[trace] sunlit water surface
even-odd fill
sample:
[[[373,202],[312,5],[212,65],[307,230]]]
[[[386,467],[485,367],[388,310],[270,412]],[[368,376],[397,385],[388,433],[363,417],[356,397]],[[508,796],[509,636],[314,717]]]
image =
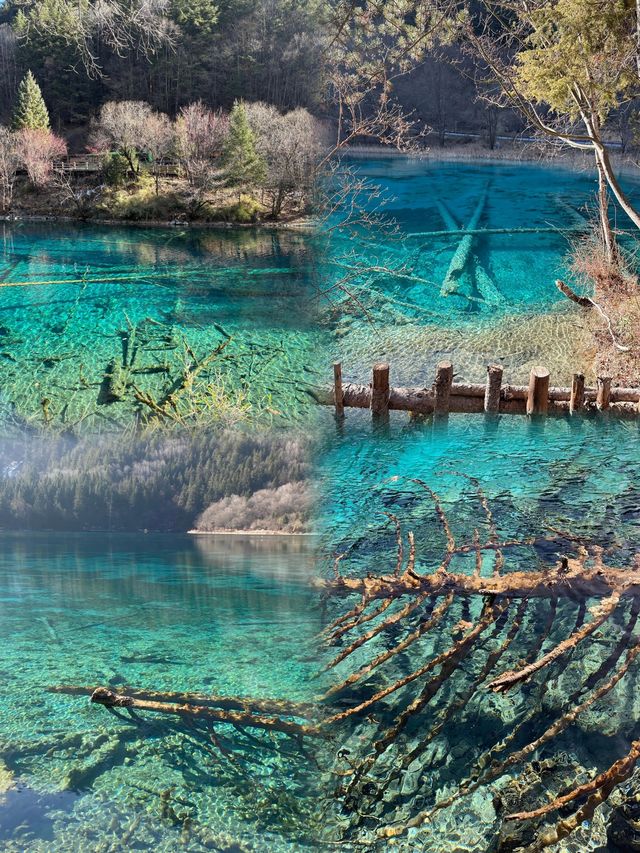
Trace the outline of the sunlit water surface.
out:
[[[241,734],[229,725],[215,725],[221,749],[231,751],[231,760],[210,739],[167,715],[142,714],[143,719],[118,718],[84,698],[48,693],[47,687],[63,685],[101,685],[307,701],[311,697],[318,615],[308,585],[311,557],[306,540],[289,537],[245,540],[240,537],[84,536],[3,534],[0,564],[0,704],[0,849],[9,851],[224,850],[297,850],[305,848],[315,833],[316,773],[310,757],[298,749],[294,741],[257,731]]]
[[[249,418],[286,423],[307,418],[312,402],[306,391],[316,380],[313,354],[318,354],[318,334],[314,327],[314,250],[311,238],[303,233],[250,229],[218,230],[20,223],[2,225],[0,251],[0,399],[4,416],[33,423],[95,430],[133,423],[134,414],[151,415],[149,407],[139,402],[140,395],[159,401],[179,385],[186,366],[193,367],[226,343],[226,347],[198,374],[197,397],[206,398],[210,386],[223,390],[228,407],[245,412]],[[106,384],[114,367],[128,370],[128,388],[122,399],[113,399]]]
[[[568,278],[567,257],[573,244],[582,239],[595,213],[596,174],[586,165],[583,171],[543,164],[507,162],[433,162],[427,158],[355,159],[349,167],[380,190],[371,200],[363,193],[360,201],[394,226],[390,228],[358,228],[331,238],[329,276],[345,285],[338,298],[352,299],[346,312],[336,314],[337,354],[342,358],[346,378],[362,382],[375,361],[390,360],[393,378],[400,384],[430,383],[436,363],[446,358],[452,360],[459,376],[471,380],[483,380],[486,363],[502,362],[508,382],[524,380],[533,364],[544,363],[551,371],[555,384],[562,384],[579,368],[590,376],[593,358],[579,309],[558,293],[554,281]],[[622,182],[635,202],[640,202],[640,186],[635,179],[623,175]],[[629,228],[621,212],[612,210],[612,216],[620,228]],[[623,235],[622,241],[633,253],[638,241]],[[468,237],[456,232],[470,228]]]
[[[532,420],[514,416],[486,422],[482,416],[452,416],[446,424],[412,423],[400,414],[374,427],[365,413],[349,411],[343,424],[332,425],[322,467],[325,472],[322,541],[327,577],[332,576],[335,556],[343,555],[338,565],[344,575],[390,574],[396,569],[396,530],[389,514],[401,524],[407,566],[409,532],[415,533],[417,573],[436,572],[447,552],[447,537],[428,487],[437,494],[457,545],[471,544],[470,553],[455,558],[449,571],[471,573],[475,570],[474,529],[483,543],[492,535],[481,497],[487,500],[501,541],[523,542],[505,549],[504,571],[540,571],[556,564],[562,554],[576,555],[580,542],[603,547],[605,563],[631,569],[640,537],[640,431],[637,423],[598,418]],[[489,632],[407,730],[393,742],[367,780],[374,793],[379,778],[386,794],[363,796],[357,811],[335,807],[336,837],[364,840],[374,850],[385,850],[385,842],[374,843],[377,827],[404,822],[457,788],[481,754],[520,725],[512,750],[534,739],[581,697],[585,681],[620,643],[618,654],[637,639],[637,626],[623,639],[630,612],[627,603],[593,637],[521,688],[499,697],[481,685],[391,785],[384,781],[385,768],[401,767],[402,755],[415,747],[457,697],[461,697],[489,654],[500,649],[515,611],[495,633]],[[495,848],[503,823],[494,798],[521,791],[512,804],[534,808],[606,768],[626,752],[640,722],[637,665],[607,696],[583,713],[567,731],[533,754],[539,764],[520,763],[496,781],[438,813],[435,819],[397,839],[398,849],[483,852]],[[346,692],[342,709],[359,702],[446,650],[458,634],[456,625],[480,618],[481,600],[456,599],[440,625]],[[344,736],[350,763],[371,752],[373,740],[395,720],[398,707],[419,695],[431,676],[424,676],[384,703]],[[532,601],[526,606],[521,627],[492,675],[518,667],[549,628],[549,603]],[[612,814],[606,805],[572,837],[550,850],[577,853],[634,849],[611,846],[606,830]],[[421,620],[419,609],[408,627],[390,626],[333,670],[340,680],[394,647]],[[580,618],[579,603],[560,599],[551,631],[535,659],[571,634]],[[394,614],[403,601],[364,626],[369,631]],[[482,575],[490,576],[496,563],[493,551],[483,557]],[[331,606],[328,620],[357,603],[353,599]],[[622,823],[628,844],[636,830]],[[346,645],[343,639],[331,653],[336,654]]]

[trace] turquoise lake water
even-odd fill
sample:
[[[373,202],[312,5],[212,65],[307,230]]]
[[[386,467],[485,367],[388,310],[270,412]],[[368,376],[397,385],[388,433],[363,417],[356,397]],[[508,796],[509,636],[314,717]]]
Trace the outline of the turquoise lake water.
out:
[[[547,536],[553,527],[605,548],[611,564],[629,566],[640,531],[640,434],[637,423],[606,418],[550,419],[451,417],[447,424],[416,423],[399,414],[374,429],[366,412],[351,411],[338,428],[329,409],[317,414],[308,390],[329,380],[331,360],[342,359],[345,379],[366,381],[373,361],[389,359],[393,382],[429,385],[436,362],[451,357],[458,377],[483,380],[487,362],[502,361],[507,382],[523,380],[533,363],[546,363],[557,385],[590,363],[576,309],[557,295],[553,280],[566,274],[567,239],[580,234],[595,190],[592,174],[524,164],[454,164],[392,159],[355,164],[382,187],[398,232],[351,233],[318,245],[308,234],[261,231],[199,231],[16,224],[5,226],[0,297],[1,412],[13,425],[110,430],[130,425],[141,408],[134,390],[159,398],[177,383],[186,368],[231,341],[198,379],[198,397],[222,388],[231,411],[246,408],[246,418],[323,430],[325,445],[315,464],[323,497],[318,523],[320,570],[328,573],[336,554],[345,553],[344,572],[388,572],[395,566],[395,533],[384,512],[392,512],[417,539],[419,571],[436,569],[447,543],[432,502],[416,477],[436,491],[459,539],[487,528],[476,486],[488,500],[502,536],[537,541],[508,551],[506,569],[539,569],[576,550],[571,539]],[[81,697],[48,693],[46,687],[67,684],[190,691],[312,702],[319,692],[318,670],[328,651],[318,646],[318,632],[339,605],[323,613],[307,580],[317,567],[314,541],[299,539],[22,535],[4,534],[0,568],[0,670],[0,848],[12,851],[158,850],[297,851],[337,842],[346,850],[370,837],[371,824],[405,818],[419,807],[410,784],[360,826],[333,796],[337,778],[327,770],[335,756],[217,726],[217,733],[238,762],[221,755],[204,733],[160,716],[143,723],[117,718]],[[570,697],[625,632],[626,610],[548,678],[499,701],[482,690],[454,716],[412,775],[424,802],[456,786],[482,751],[523,720],[523,743],[561,713]],[[558,768],[554,789],[607,767],[624,752],[640,721],[637,672],[633,672],[544,755]],[[491,789],[483,789],[398,845],[403,852],[486,853],[500,826]],[[450,231],[475,219],[477,228],[502,232],[472,235],[468,260],[450,296],[439,295],[461,240]],[[344,261],[364,271],[351,282],[366,311],[348,301],[329,310],[317,295],[344,271]],[[546,608],[532,606],[502,666],[518,664],[546,622]],[[422,655],[439,651],[479,607],[456,603],[437,635],[418,648]],[[608,848],[602,816],[559,849],[575,853]],[[343,734],[354,755],[367,746],[370,730],[393,714],[392,705]],[[356,701],[416,663],[408,653],[354,691]],[[105,399],[105,379],[116,363],[129,372],[129,386],[123,400]],[[576,624],[577,602],[562,602],[547,650]],[[472,660],[421,720],[426,725],[475,671]],[[400,635],[392,628],[373,641],[376,653],[392,647]],[[456,567],[472,571],[473,553]],[[503,642],[499,631],[482,648]],[[352,662],[366,664],[365,649]]]
[[[225,344],[197,376],[193,387],[178,392],[180,416],[197,423],[213,401],[220,421],[253,420],[281,425],[306,422],[313,404],[308,390],[330,380],[328,366],[337,357],[343,361],[345,379],[364,381],[374,360],[390,360],[394,382],[430,382],[436,362],[450,357],[460,378],[482,379],[487,362],[502,361],[507,381],[520,382],[541,359],[560,385],[577,369],[591,372],[592,360],[579,311],[556,291],[554,279],[567,276],[566,257],[571,241],[579,238],[594,208],[594,173],[525,163],[453,163],[393,158],[354,162],[352,167],[380,189],[385,227],[332,232],[328,241],[294,230],[149,228],[40,223],[3,224],[0,263],[0,401],[3,417],[24,424],[79,430],[111,430],[154,415],[149,403],[165,401],[191,371]],[[470,226],[480,233],[469,235],[464,263],[448,296],[440,294],[463,239],[453,231]],[[331,286],[344,276],[354,301]],[[640,199],[639,185],[624,178],[633,199]],[[331,309],[319,294],[329,289]]]
[[[415,533],[418,574],[435,572],[446,553],[447,537],[425,485],[437,493],[458,545],[473,542],[474,529],[483,543],[491,535],[478,489],[490,505],[499,539],[523,542],[506,549],[504,571],[539,571],[556,564],[562,554],[576,555],[579,542],[603,547],[606,564],[631,567],[640,535],[640,430],[637,423],[603,418],[530,420],[509,416],[492,423],[479,416],[454,416],[446,424],[410,423],[401,415],[392,415],[388,425],[372,426],[365,412],[348,412],[345,422],[331,433],[321,465],[324,475],[322,546],[325,576],[331,576],[335,555],[345,555],[339,565],[344,575],[391,574],[396,567],[396,531],[385,512],[396,516],[401,526],[407,563],[408,533]],[[599,668],[620,641],[630,615],[624,604],[614,618],[573,654],[564,658],[522,689],[498,697],[481,686],[451,716],[441,731],[391,783],[386,777],[421,740],[451,703],[462,696],[489,653],[500,650],[514,612],[482,640],[451,678],[367,776],[357,811],[336,804],[331,815],[338,838],[359,839],[369,850],[386,850],[386,842],[374,840],[376,827],[405,822],[458,787],[484,753],[517,728],[518,734],[511,748],[520,747],[537,737],[584,694],[584,681]],[[577,723],[534,755],[538,762],[517,764],[510,773],[437,813],[434,819],[396,840],[399,851],[419,849],[471,853],[493,850],[502,827],[496,799],[529,788],[527,808],[538,807],[554,794],[607,769],[612,762],[626,753],[640,723],[638,668],[634,667],[614,690],[578,718]],[[479,618],[481,601],[458,598],[439,627],[343,694],[341,709],[365,700],[374,691],[402,677],[450,646],[458,624]],[[374,711],[368,724],[363,718],[345,740],[351,762],[371,752],[373,741],[428,681],[425,676]],[[549,604],[531,600],[518,633],[493,674],[519,667],[548,628]],[[339,681],[393,647],[432,612],[421,608],[402,628],[390,626],[333,671]],[[607,825],[612,813],[605,806],[572,837],[549,850],[568,853],[627,850],[608,844]],[[580,617],[578,602],[560,599],[544,652],[569,635]],[[455,559],[450,571],[474,573],[474,548]],[[371,630],[397,611],[405,599],[365,625]],[[328,621],[357,603],[352,598],[329,609]],[[495,563],[492,551],[483,560],[483,576],[491,575]],[[334,656],[344,647],[344,640],[331,649]]]
[[[4,224],[0,246],[0,398],[7,416],[36,424],[108,430],[132,423],[135,411],[148,415],[150,410],[135,399],[136,390],[157,400],[176,388],[187,366],[193,367],[223,344],[228,345],[198,376],[194,391],[195,404],[206,401],[212,387],[223,390],[231,423],[239,409],[247,419],[290,423],[308,416],[311,401],[306,389],[317,380],[313,355],[318,353],[318,335],[312,324],[314,314],[312,282],[314,255],[312,240],[303,234],[264,230],[200,230],[106,227],[65,224]],[[104,378],[115,369],[129,369],[128,388],[121,399],[112,399]]]
[[[430,380],[437,361],[451,359],[459,375],[470,380],[484,379],[485,364],[500,360],[510,381],[521,381],[540,360],[549,367],[557,384],[563,384],[575,369],[592,370],[578,311],[556,290],[555,279],[568,277],[567,255],[595,215],[596,174],[590,168],[583,171],[530,163],[444,162],[419,159],[353,160],[351,168],[380,191],[370,200],[364,193],[361,200],[387,220],[387,227],[367,230],[357,227],[331,238],[329,276],[334,283],[350,272],[347,286],[359,304],[347,301],[346,310],[336,316],[337,354],[343,362],[345,377],[362,382],[375,361],[388,360],[399,385]],[[479,233],[468,236],[467,263],[461,266],[454,261],[464,239],[454,231],[470,227]],[[623,176],[622,181],[634,202],[640,201],[640,183]],[[620,212],[614,221],[621,228],[629,228]],[[633,238],[621,238],[631,251],[638,244]],[[363,319],[362,307],[368,309],[368,322]],[[334,298],[348,298],[340,290]]]
[[[242,540],[237,537],[3,535],[0,563],[0,641],[2,645],[0,744],[0,798],[0,848],[7,851],[172,850],[306,850],[312,830],[317,775],[311,757],[289,739],[255,733],[241,734],[226,724],[215,727],[223,746],[234,751],[236,764],[224,759],[204,733],[161,715],[146,715],[146,722],[117,718],[85,698],[47,693],[47,687],[66,684],[124,686],[300,701],[313,699],[310,675],[317,670],[315,640],[320,618],[308,585],[312,559],[304,540],[288,538]],[[161,792],[170,789],[172,812],[162,817]]]

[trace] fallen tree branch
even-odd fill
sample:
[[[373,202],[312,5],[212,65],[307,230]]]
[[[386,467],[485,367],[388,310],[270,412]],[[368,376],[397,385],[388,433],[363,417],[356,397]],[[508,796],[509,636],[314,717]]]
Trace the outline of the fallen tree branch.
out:
[[[461,596],[505,596],[511,598],[587,598],[592,597],[607,598],[618,590],[622,598],[640,596],[640,567],[626,570],[608,567],[602,569],[585,567],[583,560],[570,558],[561,561],[554,567],[546,570],[530,572],[519,571],[496,577],[487,577],[438,571],[428,575],[411,574],[400,577],[390,576],[355,578],[342,577],[337,580],[318,580],[314,583],[326,594],[343,596],[354,595],[366,595],[368,600],[398,598],[409,595],[441,596],[451,591]],[[504,548],[506,543],[496,543],[490,547],[496,550]],[[482,549],[488,549],[490,545],[484,545]]]
[[[556,287],[568,298],[582,307],[595,308],[607,324],[607,328],[613,344],[618,351],[623,352],[627,352],[631,351],[631,347],[620,344],[617,340],[613,331],[612,323],[610,318],[604,311],[599,304],[589,297],[581,296],[575,293],[567,284],[560,280],[556,280]]]
[[[324,737],[323,732],[317,725],[303,724],[287,719],[257,714],[248,711],[228,710],[187,703],[180,704],[169,702],[141,699],[126,694],[118,693],[104,687],[97,687],[91,695],[90,702],[110,708],[177,715],[186,718],[201,718],[216,722],[282,732],[294,736]]]
[[[582,307],[591,308],[595,306],[589,297],[579,295],[568,285],[561,280],[556,280],[556,287],[569,299]]]
[[[489,684],[487,688],[495,692],[505,693],[516,685],[526,681],[534,674],[577,646],[582,641],[593,633],[613,614],[619,604],[621,591],[616,590],[610,597],[601,602],[598,606],[593,608],[593,620],[557,645],[546,655],[534,662],[518,670],[505,672]]]
[[[640,740],[633,742],[628,754],[614,763],[610,768],[587,783],[577,787],[564,795],[557,797],[551,802],[535,810],[507,815],[505,820],[534,820],[560,809],[576,799],[599,791],[601,795],[605,789],[607,794],[616,786],[630,777],[640,756]],[[562,840],[556,829],[556,840]],[[601,796],[597,803],[602,802],[606,797]],[[587,819],[585,815],[582,820]],[[548,843],[555,843],[553,840]]]
[[[254,712],[308,718],[317,715],[318,707],[311,703],[297,703],[286,700],[272,699],[261,699],[250,697],[234,697],[189,692],[144,690],[130,687],[121,687],[120,692],[135,699],[172,703],[178,703],[192,705],[199,705],[229,710],[239,710],[250,713]],[[95,687],[75,685],[60,685],[48,687],[48,692],[72,696],[90,696],[95,692]]]

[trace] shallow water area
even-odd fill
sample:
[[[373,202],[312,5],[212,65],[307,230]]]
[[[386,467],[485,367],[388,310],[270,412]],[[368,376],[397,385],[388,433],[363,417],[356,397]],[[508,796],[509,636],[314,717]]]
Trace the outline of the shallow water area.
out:
[[[597,183],[593,173],[546,164],[491,162],[447,162],[427,157],[355,160],[350,164],[356,173],[379,188],[379,195],[363,204],[380,213],[394,227],[357,228],[333,240],[329,253],[334,265],[334,281],[356,266],[361,274],[347,282],[347,290],[359,298],[341,315],[336,311],[337,350],[346,379],[363,382],[375,360],[388,360],[399,385],[417,381],[415,365],[431,373],[438,360],[451,359],[461,379],[481,382],[488,362],[502,361],[507,381],[520,382],[534,364],[548,364],[556,384],[564,384],[575,370],[590,373],[592,360],[582,314],[556,290],[555,279],[568,279],[567,256],[573,242],[583,237],[593,216]],[[632,199],[640,199],[639,183],[625,175],[621,180]],[[622,236],[622,244],[633,251],[638,243],[631,234]],[[348,299],[346,290],[338,292],[337,299]],[[615,223],[625,229],[620,213]]]
[[[214,740],[173,717],[161,714],[115,715],[84,697],[49,693],[46,688],[69,684],[185,691],[311,702],[310,675],[317,670],[314,639],[318,625],[308,581],[312,557],[308,540],[301,537],[208,537],[2,534],[3,554],[0,564],[0,638],[3,644],[0,735],[0,845],[6,851],[133,850],[297,850],[306,848],[313,831],[313,804],[317,797],[312,762],[291,740],[259,731],[240,733],[227,724],[216,724]]]
[[[132,423],[136,412],[153,414],[141,398],[160,401],[178,389],[186,368],[192,371],[211,355],[200,374],[193,400],[204,405],[208,398],[222,397],[230,418],[239,409],[245,418],[287,423],[308,418],[311,402],[306,389],[315,382],[313,353],[318,351],[310,270],[314,260],[313,240],[306,234],[268,229],[189,229],[81,225],[72,223],[4,224],[0,259],[0,367],[3,417],[61,428],[108,429]],[[224,418],[225,405],[217,406]]]
[[[447,571],[471,575],[477,570],[474,530],[481,544],[491,539],[494,524],[498,541],[507,543],[501,573],[540,572],[555,566],[563,555],[578,555],[581,545],[604,547],[604,564],[632,570],[640,529],[640,432],[637,423],[604,418],[551,418],[541,421],[512,416],[490,421],[478,416],[451,416],[447,423],[411,422],[399,414],[373,427],[366,413],[348,412],[344,422],[332,430],[324,458],[323,541],[327,578],[333,575],[335,556],[344,577],[393,575],[397,558],[395,519],[400,523],[404,541],[403,567],[410,558],[408,532],[415,533],[417,575],[435,574],[447,555],[449,536],[469,550],[455,555]],[[388,842],[375,834],[384,827],[396,827],[454,793],[495,747],[498,762],[538,737],[615,672],[639,636],[633,607],[627,602],[587,640],[519,688],[502,695],[487,689],[489,679],[539,658],[593,617],[590,610],[600,599],[588,598],[585,604],[561,597],[555,604],[543,600],[513,601],[493,628],[486,629],[441,685],[438,669],[424,674],[364,712],[343,733],[349,764],[357,766],[398,719],[401,710],[425,691],[434,691],[426,705],[416,711],[367,772],[356,811],[342,803],[333,810],[337,837],[362,842],[373,850],[388,850]],[[484,852],[495,849],[516,849],[532,842],[531,830],[515,828],[516,848],[505,841],[504,813],[536,808],[604,770],[628,751],[640,721],[637,664],[601,699],[585,708],[574,723],[513,766],[395,839],[393,849]],[[448,650],[480,619],[488,598],[456,596],[435,628],[421,633],[437,607],[443,606],[444,596],[428,600],[397,624],[392,621],[407,599],[392,604],[365,624],[372,638],[332,670],[338,683],[380,656],[385,659],[336,700],[339,711],[359,703]],[[615,818],[628,842],[635,832],[616,809],[637,780],[637,775],[571,837],[547,849],[575,853],[633,849],[614,845],[607,825]],[[483,552],[480,576],[490,578],[498,563],[494,549]],[[358,596],[334,602],[327,616],[329,623],[358,602]],[[562,812],[533,825],[534,834],[554,824]],[[417,638],[403,652],[402,644],[414,630]],[[344,638],[331,653],[337,656],[345,646]],[[448,519],[449,531],[444,527],[438,505]],[[336,762],[338,771],[347,769],[347,762]]]

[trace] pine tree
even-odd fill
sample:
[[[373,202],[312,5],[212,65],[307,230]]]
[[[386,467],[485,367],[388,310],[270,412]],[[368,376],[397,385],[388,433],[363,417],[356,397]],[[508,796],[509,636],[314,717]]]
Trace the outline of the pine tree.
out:
[[[224,146],[223,161],[227,183],[231,186],[257,186],[264,182],[266,175],[266,163],[257,151],[255,136],[249,124],[245,107],[242,102],[236,101],[230,114],[228,135]]]
[[[49,114],[39,86],[32,72],[29,70],[19,85],[16,104],[12,121],[13,130],[50,130]]]

